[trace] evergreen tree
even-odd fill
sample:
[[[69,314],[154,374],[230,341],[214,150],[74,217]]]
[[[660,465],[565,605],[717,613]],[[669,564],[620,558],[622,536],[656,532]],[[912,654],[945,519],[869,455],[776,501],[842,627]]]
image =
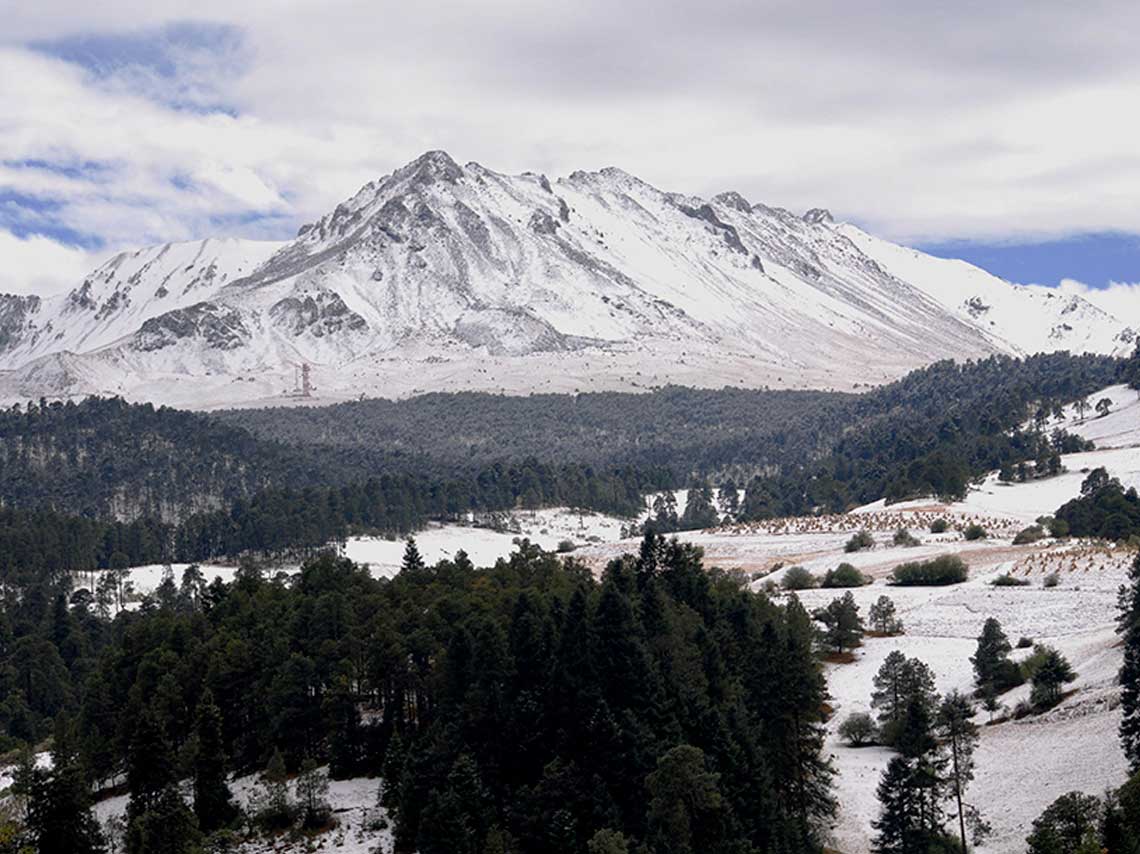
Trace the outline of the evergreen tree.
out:
[[[91,808],[89,789],[80,760],[74,727],[66,716],[61,716],[57,722],[52,752],[52,768],[46,771],[38,770],[32,771],[28,807],[27,824],[36,851],[40,854],[55,854],[62,851],[71,854],[102,854],[105,850],[105,841]]]
[[[401,566],[401,572],[412,575],[423,571],[426,567],[425,563],[419,551],[414,537],[408,537],[406,544]]]
[[[1008,659],[1012,647],[997,618],[990,617],[985,622],[981,633],[977,639],[977,648],[974,656],[970,659],[973,666],[978,693],[983,696],[995,696],[1016,685],[1019,678],[1016,666]]]
[[[938,737],[950,748],[950,784],[956,803],[962,852],[966,852],[966,813],[962,794],[974,775],[974,753],[979,737],[979,731],[972,719],[976,712],[968,698],[956,691],[948,695],[940,705],[936,723]]]
[[[894,602],[887,595],[881,595],[871,606],[869,612],[869,618],[873,630],[882,635],[896,635],[901,633],[903,629],[903,623],[898,619]]]
[[[237,813],[227,781],[226,760],[222,735],[221,713],[214,701],[212,693],[207,688],[198,702],[195,726],[196,739],[193,770],[194,780],[194,812],[201,830],[208,834],[228,824],[236,817]]]
[[[156,808],[165,789],[176,782],[173,756],[159,720],[151,708],[147,708],[137,717],[128,753],[127,778],[129,797],[127,812],[128,825],[132,825],[146,813]],[[142,849],[132,848],[130,854],[141,854]]]
[[[844,596],[833,600],[817,617],[827,626],[824,635],[826,643],[838,653],[842,653],[847,649],[853,648],[859,644],[864,634],[864,627],[859,613],[859,609],[851,592],[846,592]]]
[[[718,785],[719,776],[706,768],[704,752],[690,745],[680,745],[667,752],[658,760],[657,767],[646,779],[646,787],[650,797],[647,813],[648,840],[651,850],[663,854],[686,854],[715,850],[724,804]]]
[[[284,758],[280,750],[274,750],[268,765],[259,778],[258,787],[254,800],[257,806],[257,819],[262,826],[271,830],[280,830],[292,824],[294,819],[294,808],[288,791],[287,774]]]
[[[880,805],[880,814],[878,819],[871,823],[876,832],[872,849],[877,854],[918,854],[922,851],[919,809],[913,786],[914,769],[912,763],[904,758],[896,756],[890,760],[877,787],[876,792]]]
[[[1051,647],[1045,647],[1043,656],[1033,673],[1030,700],[1033,705],[1039,709],[1047,709],[1059,702],[1063,685],[1075,680],[1076,674],[1067,660],[1059,651]]]
[[[1098,854],[1102,850],[1099,835],[1103,806],[1099,798],[1078,792],[1071,792],[1057,798],[1033,823],[1032,831],[1026,840],[1029,854]]]
[[[329,783],[327,774],[320,770],[314,761],[310,758],[303,764],[296,784],[297,800],[302,813],[302,824],[307,829],[317,829],[327,824],[331,815],[331,808],[328,801]]]
[[[694,530],[715,527],[719,522],[719,517],[714,504],[712,492],[707,483],[699,482],[693,484],[688,491],[685,508],[680,520],[680,529],[685,530]]]
[[[444,785],[431,794],[425,807],[416,846],[421,854],[481,854],[485,838],[493,823],[491,801],[475,762],[469,754],[462,754],[456,761],[448,774]]]
[[[1117,624],[1123,647],[1123,663],[1119,672],[1122,715],[1119,732],[1124,752],[1133,773],[1140,772],[1140,555],[1137,555],[1130,570],[1128,583],[1121,587],[1118,597],[1119,616]],[[1140,346],[1138,348],[1134,359],[1140,359]]]
[[[909,716],[912,718],[912,736],[927,731],[933,717],[937,700],[934,688],[933,674],[925,663],[917,659],[907,659],[899,650],[894,650],[887,656],[873,680],[872,707],[878,710],[878,719],[883,743],[895,746],[905,719]],[[923,721],[927,723],[916,730],[913,727]]]
[[[164,787],[148,810],[131,821],[127,831],[127,854],[201,854],[202,837],[192,811],[188,808],[178,791],[177,784],[172,783]]]

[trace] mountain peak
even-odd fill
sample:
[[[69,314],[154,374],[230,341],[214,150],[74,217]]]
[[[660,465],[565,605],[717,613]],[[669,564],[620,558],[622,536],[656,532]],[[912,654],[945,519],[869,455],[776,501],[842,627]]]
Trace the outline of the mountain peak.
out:
[[[448,153],[442,150],[429,150],[399,170],[397,175],[428,183],[443,181],[450,183],[456,183],[463,175],[462,169],[451,157]]]
[[[739,193],[735,191],[725,191],[713,197],[713,201],[720,204],[737,210],[748,214],[752,209],[752,205]]]
[[[834,219],[830,211],[824,208],[812,208],[803,215],[802,219],[809,224],[826,224],[833,223]]]

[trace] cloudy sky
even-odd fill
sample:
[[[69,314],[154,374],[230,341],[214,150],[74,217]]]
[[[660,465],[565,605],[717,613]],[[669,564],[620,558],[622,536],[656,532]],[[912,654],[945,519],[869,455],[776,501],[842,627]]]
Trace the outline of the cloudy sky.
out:
[[[331,0],[102,0],[0,1],[0,291],[44,292],[73,284],[93,264],[119,248],[216,234],[282,239],[374,178],[435,147],[508,173],[531,169],[555,176],[615,164],[662,188],[704,195],[735,188],[751,200],[800,210],[818,205],[889,238],[973,260],[1015,280],[1082,287],[1140,281],[1140,50],[1140,2],[865,0],[698,2],[482,0],[478,4]],[[1121,288],[1103,299],[1134,299],[1138,292]]]

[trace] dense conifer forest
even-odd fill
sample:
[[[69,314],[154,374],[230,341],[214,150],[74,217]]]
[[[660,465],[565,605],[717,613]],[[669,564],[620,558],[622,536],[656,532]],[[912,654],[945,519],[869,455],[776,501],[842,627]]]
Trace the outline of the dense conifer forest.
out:
[[[655,851],[818,852],[821,832],[833,810],[830,767],[821,751],[825,693],[810,617],[794,598],[782,607],[701,565],[699,551],[649,536],[638,555],[612,562],[598,581],[585,568],[526,545],[490,570],[475,570],[462,554],[429,569],[410,548],[404,571],[392,581],[377,581],[347,560],[320,554],[292,581],[245,567],[233,583],[204,586],[195,574],[166,582],[137,610],[109,619],[82,596],[67,600],[67,585],[36,580],[6,602],[3,735],[8,748],[56,733],[61,764],[39,782],[59,821],[79,826],[87,800],[75,792],[52,795],[51,782],[80,768],[83,778],[106,783],[125,778],[129,795],[127,843],[130,851],[192,851],[194,842],[226,822],[225,774],[279,766],[291,772],[327,762],[332,777],[384,774],[381,799],[394,819],[398,850],[440,854],[458,851],[580,852],[593,840],[616,840]],[[197,818],[176,794],[177,780],[193,778]],[[165,834],[178,832],[183,847],[161,847]]]
[[[1084,447],[1083,440],[1041,427],[1056,407],[1115,381],[1135,364],[1102,357],[1053,354],[1018,360],[1001,357],[960,365],[944,361],[862,396],[815,392],[705,391],[674,389],[643,395],[534,396],[434,395],[403,402],[371,401],[328,408],[230,412],[217,417],[93,398],[80,403],[33,402],[0,415],[0,500],[8,509],[0,520],[0,548],[0,567],[107,568],[120,561],[202,560],[245,553],[296,556],[358,532],[407,533],[434,519],[453,519],[469,513],[565,504],[625,516],[639,512],[645,492],[717,480],[748,485],[738,519],[839,511],[882,497],[894,500],[921,494],[957,496],[981,473],[1025,461],[1044,461]],[[549,443],[545,457],[524,456]]]

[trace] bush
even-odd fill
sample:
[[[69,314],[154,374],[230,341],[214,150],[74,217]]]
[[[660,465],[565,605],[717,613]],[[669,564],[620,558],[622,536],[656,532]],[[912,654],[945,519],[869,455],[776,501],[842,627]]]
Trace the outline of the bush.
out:
[[[930,526],[930,532],[933,534],[940,534],[946,532],[949,528],[949,524],[947,520],[943,518],[940,518],[933,521]]]
[[[924,562],[908,562],[895,567],[891,575],[891,583],[901,586],[933,586],[954,584],[964,582],[968,575],[968,565],[957,555],[943,555]]]
[[[844,588],[859,587],[868,583],[868,579],[857,569],[849,563],[841,563],[838,567],[825,573],[821,586],[825,588]]]
[[[566,554],[575,551],[577,547],[574,542],[568,539],[562,539],[557,545],[556,552],[560,554]]]
[[[1052,572],[1044,578],[1042,583],[1044,588],[1054,588],[1058,586],[1060,579],[1058,572]]]
[[[995,577],[990,583],[993,586],[997,587],[1016,586],[1027,586],[1031,583],[1027,580],[1017,578],[1007,573]]]
[[[974,541],[987,538],[988,534],[982,526],[976,523],[972,523],[967,526],[963,532],[964,539],[968,541]]]
[[[800,566],[793,566],[786,571],[781,580],[782,587],[786,590],[801,590],[814,588],[817,584],[817,580],[813,574]]]
[[[877,737],[877,728],[870,714],[863,712],[856,712],[849,715],[838,727],[838,734],[847,741],[850,746],[857,747],[874,744]]]
[[[845,552],[851,553],[869,549],[874,547],[874,539],[870,532],[864,529],[852,536],[845,546]]]
[[[1042,539],[1046,536],[1046,532],[1041,525],[1033,525],[1023,529],[1013,538],[1013,545],[1029,544],[1034,543]]]
[[[1048,525],[1050,536],[1057,539],[1068,537],[1070,533],[1070,527],[1068,522],[1063,519],[1053,518]]]
[[[1016,644],[1016,648],[1021,649],[1026,649],[1032,647],[1034,642],[1033,639],[1026,636],[1021,636]]]
[[[893,536],[893,542],[894,546],[912,547],[920,545],[920,541],[910,533],[908,529],[904,528],[899,528]]]

